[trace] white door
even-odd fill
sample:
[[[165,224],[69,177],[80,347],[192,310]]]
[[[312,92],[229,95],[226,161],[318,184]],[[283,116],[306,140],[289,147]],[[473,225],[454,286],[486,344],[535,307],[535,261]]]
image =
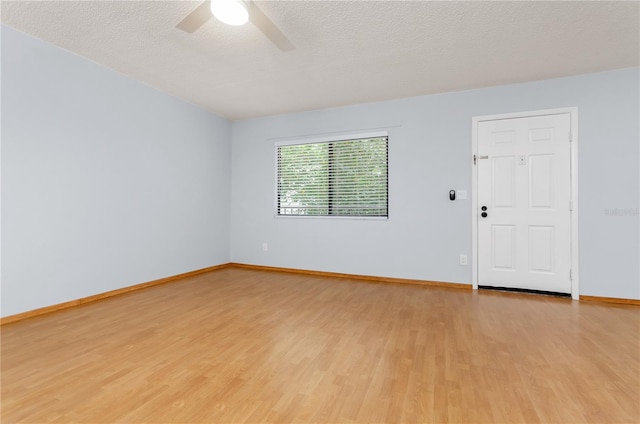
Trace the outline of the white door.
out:
[[[479,121],[477,128],[477,201],[478,285],[536,290],[571,294],[571,203],[571,146],[570,142],[571,118],[569,113],[486,121]]]

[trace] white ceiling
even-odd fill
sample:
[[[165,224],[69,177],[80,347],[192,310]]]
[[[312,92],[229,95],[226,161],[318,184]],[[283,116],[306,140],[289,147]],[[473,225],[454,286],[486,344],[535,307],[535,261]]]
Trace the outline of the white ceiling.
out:
[[[231,27],[212,19],[193,34],[182,32],[174,26],[201,2],[188,1],[1,1],[2,22],[232,120],[360,103],[573,75],[640,65],[640,1],[595,2],[563,1],[552,2],[312,1],[258,1],[258,5],[297,48],[283,54],[255,26]]]

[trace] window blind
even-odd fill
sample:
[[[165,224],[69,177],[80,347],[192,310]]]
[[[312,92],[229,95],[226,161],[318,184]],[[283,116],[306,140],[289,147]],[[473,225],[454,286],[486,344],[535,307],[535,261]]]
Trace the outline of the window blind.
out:
[[[277,215],[323,216],[388,217],[388,136],[303,144],[277,145]]]

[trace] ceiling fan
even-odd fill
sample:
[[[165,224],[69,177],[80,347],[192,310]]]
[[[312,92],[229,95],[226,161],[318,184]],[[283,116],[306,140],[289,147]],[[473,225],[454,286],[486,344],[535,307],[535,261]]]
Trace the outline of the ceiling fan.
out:
[[[189,33],[193,33],[214,16],[223,22],[233,25],[243,25],[248,19],[254,25],[282,51],[285,52],[295,49],[293,45],[281,31],[276,26],[258,7],[254,1],[246,0],[206,0],[199,4],[195,9],[176,25],[177,28]]]

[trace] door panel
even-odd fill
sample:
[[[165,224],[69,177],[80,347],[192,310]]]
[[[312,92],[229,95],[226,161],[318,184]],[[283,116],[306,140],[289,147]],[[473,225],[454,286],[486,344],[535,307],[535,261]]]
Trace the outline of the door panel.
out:
[[[554,199],[553,186],[554,181],[553,172],[553,155],[546,154],[544,155],[533,155],[529,156],[529,204],[530,208],[540,208],[553,209],[553,203]]]
[[[554,273],[554,265],[553,265],[555,253],[554,234],[555,229],[551,226],[529,226],[529,272],[539,272]]]
[[[571,293],[570,267],[571,261],[571,226],[570,205],[571,191],[570,168],[570,115],[565,113],[521,118],[478,122],[478,191],[477,195],[478,219],[478,285],[519,288],[566,293]]]
[[[493,207],[507,208],[511,208],[515,206],[515,156],[505,156],[499,157],[491,158],[492,163]]]
[[[492,254],[493,264],[493,269],[508,270],[515,270],[515,255],[516,251],[515,246],[515,226],[509,225],[492,225],[492,246],[493,250]]]

